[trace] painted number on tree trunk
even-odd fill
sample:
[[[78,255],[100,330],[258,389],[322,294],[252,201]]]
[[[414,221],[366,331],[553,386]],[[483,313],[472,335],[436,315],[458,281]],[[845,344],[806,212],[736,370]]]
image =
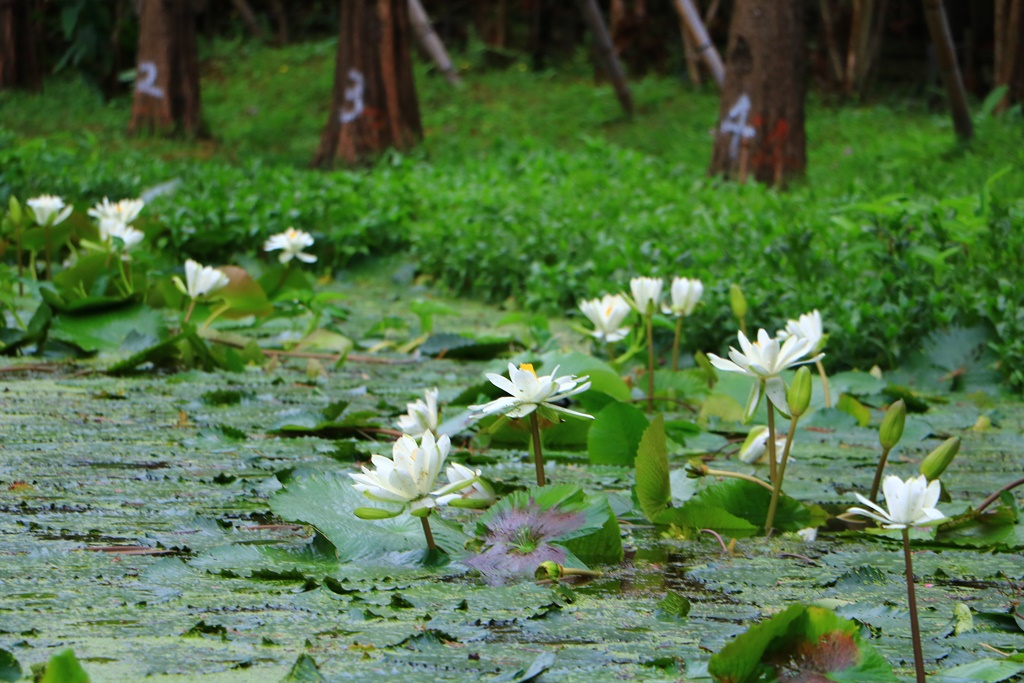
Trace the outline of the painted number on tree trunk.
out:
[[[345,124],[353,122],[361,116],[364,110],[363,94],[364,88],[364,76],[357,70],[353,68],[348,71],[348,77],[352,84],[345,88],[345,104],[341,109],[339,118],[341,123]]]
[[[137,73],[136,90],[142,93],[153,97],[162,99],[164,95],[163,89],[156,86],[156,80],[158,71],[155,63],[151,61],[143,61],[138,64]]]
[[[720,126],[720,131],[731,136],[729,151],[730,158],[734,159],[738,156],[741,138],[753,138],[756,133],[755,129],[747,124],[747,120],[751,107],[751,102],[748,96],[744,92],[729,111],[727,116]]]

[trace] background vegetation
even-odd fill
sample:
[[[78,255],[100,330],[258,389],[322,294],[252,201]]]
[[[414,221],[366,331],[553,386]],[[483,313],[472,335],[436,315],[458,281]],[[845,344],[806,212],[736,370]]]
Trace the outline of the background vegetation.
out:
[[[805,183],[786,192],[721,182],[704,175],[718,103],[716,93],[687,91],[673,78],[651,76],[634,84],[640,114],[632,123],[622,119],[610,89],[592,84],[585,54],[556,71],[531,72],[522,60],[500,71],[484,69],[485,51],[472,48],[457,58],[468,85],[455,91],[423,67],[417,75],[426,132],[425,144],[411,155],[388,154],[369,170],[324,172],[307,169],[325,117],[333,69],[332,40],[274,49],[237,41],[204,46],[203,108],[215,138],[195,141],[125,138],[129,99],[103,100],[96,89],[74,76],[48,81],[44,95],[0,92],[0,200],[54,192],[87,205],[104,197],[132,196],[173,179],[177,190],[154,200],[148,213],[163,229],[158,246],[170,257],[229,263],[241,251],[255,253],[265,237],[292,225],[316,234],[323,269],[345,268],[371,257],[403,251],[420,272],[455,293],[552,314],[571,312],[579,299],[623,288],[630,275],[697,276],[708,285],[707,305],[688,321],[690,349],[719,349],[727,343],[728,285],[738,281],[752,304],[751,324],[775,329],[805,310],[820,307],[833,338],[828,361],[833,368],[893,366],[921,347],[927,335],[951,326],[982,326],[1003,372],[1017,388],[1024,385],[1020,271],[1022,259],[1022,136],[1020,108],[994,118],[979,104],[977,138],[969,149],[955,146],[947,115],[896,97],[861,108],[812,98],[809,108],[809,173]]]

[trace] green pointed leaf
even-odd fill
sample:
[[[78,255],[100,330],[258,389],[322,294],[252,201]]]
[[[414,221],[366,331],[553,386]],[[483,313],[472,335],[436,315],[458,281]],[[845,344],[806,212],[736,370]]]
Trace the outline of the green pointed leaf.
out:
[[[797,668],[804,673],[804,680],[827,680],[839,683],[887,683],[898,681],[885,659],[860,635],[860,627],[856,622],[839,617],[827,609],[797,604],[753,627],[737,637],[711,658],[707,671],[718,681],[725,683],[751,683],[778,679],[781,670]]]
[[[236,266],[222,266],[217,268],[228,277],[230,283],[216,292],[216,298],[221,300],[230,307],[223,315],[228,318],[240,318],[251,315],[263,318],[273,312],[273,307],[264,290],[257,281],[250,276],[244,269]]]
[[[327,681],[320,672],[315,660],[307,654],[303,653],[298,658],[288,673],[281,681],[281,683],[324,683]]]
[[[622,561],[624,554],[618,521],[607,500],[604,496],[591,496],[591,506],[589,514],[599,513],[605,515],[605,522],[600,529],[590,534],[562,542],[565,547],[585,564],[617,564]]]
[[[636,492],[641,509],[648,520],[654,521],[668,505],[671,498],[671,491],[667,453],[667,446],[663,415],[659,414],[650,424],[645,431],[638,447],[636,461]]]
[[[640,440],[649,423],[643,412],[634,406],[624,403],[611,403],[597,413],[587,435],[588,456],[592,464],[608,465],[633,466]]]
[[[78,661],[71,649],[67,649],[51,657],[47,664],[40,683],[90,683],[90,678]]]

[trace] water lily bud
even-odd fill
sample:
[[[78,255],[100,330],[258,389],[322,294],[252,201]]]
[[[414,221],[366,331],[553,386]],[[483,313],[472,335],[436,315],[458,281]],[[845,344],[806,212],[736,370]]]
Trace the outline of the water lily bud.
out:
[[[698,458],[695,458],[688,461],[685,471],[688,478],[698,478],[707,476],[709,469],[706,464]]]
[[[535,580],[557,580],[563,576],[564,570],[562,566],[553,561],[545,561],[540,564],[535,571]]]
[[[729,292],[731,306],[734,316],[742,320],[746,317],[748,310],[747,302],[741,288],[737,283],[732,283]]]
[[[22,219],[22,213],[21,206],[15,196],[11,195],[9,199],[9,213],[12,223],[19,224]]]
[[[798,418],[808,409],[811,399],[812,387],[811,374],[808,366],[802,366],[797,371],[790,387],[787,392],[787,401],[790,412],[793,418]]]
[[[353,514],[360,519],[369,520],[378,520],[396,517],[402,511],[393,511],[381,508],[369,507],[360,507],[353,510]]]
[[[921,463],[920,468],[920,472],[930,481],[938,479],[943,473],[959,451],[961,441],[959,437],[951,437],[945,441],[928,455]]]
[[[900,399],[891,404],[882,421],[879,432],[879,438],[882,448],[888,451],[895,447],[901,439],[905,425],[906,415],[906,405],[903,399]]]

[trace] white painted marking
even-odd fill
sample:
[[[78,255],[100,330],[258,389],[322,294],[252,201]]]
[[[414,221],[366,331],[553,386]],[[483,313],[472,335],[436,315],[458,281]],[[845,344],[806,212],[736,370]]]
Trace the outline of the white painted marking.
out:
[[[751,101],[744,92],[729,111],[727,118],[720,124],[720,132],[731,135],[729,154],[734,159],[738,156],[741,138],[753,138],[756,134],[755,129],[746,123],[751,107]]]
[[[155,85],[158,71],[155,63],[151,61],[145,61],[138,64],[137,72],[136,90],[142,93],[162,100],[164,96],[164,90]]]
[[[342,107],[340,114],[340,122],[344,125],[352,122],[359,118],[364,110],[363,94],[365,81],[363,75],[357,70],[353,68],[348,71],[348,76],[353,84],[345,89],[345,100],[348,104]]]

